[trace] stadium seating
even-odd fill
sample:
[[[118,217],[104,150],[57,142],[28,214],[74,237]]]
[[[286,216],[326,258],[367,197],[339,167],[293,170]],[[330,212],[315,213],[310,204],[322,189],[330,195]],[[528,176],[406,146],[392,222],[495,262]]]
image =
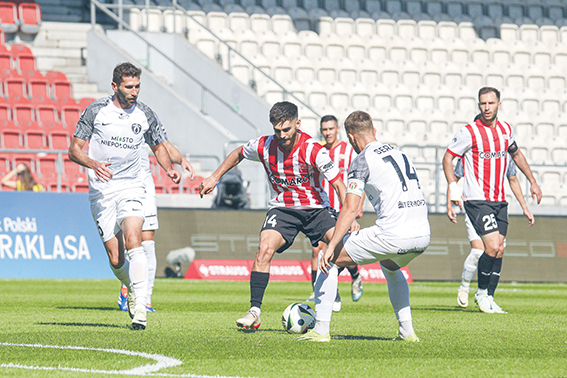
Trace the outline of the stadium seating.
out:
[[[14,33],[18,31],[19,25],[18,11],[15,3],[7,2],[0,2],[0,26],[5,33]]]

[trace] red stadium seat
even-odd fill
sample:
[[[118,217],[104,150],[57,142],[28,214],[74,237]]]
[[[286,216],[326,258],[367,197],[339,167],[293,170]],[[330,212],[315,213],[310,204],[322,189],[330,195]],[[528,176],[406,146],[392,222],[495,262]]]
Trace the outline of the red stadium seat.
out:
[[[27,84],[24,78],[20,77],[10,76],[4,80],[4,92],[7,97],[10,98],[15,96],[19,96],[23,97],[27,96]]]
[[[18,8],[19,20],[20,25],[20,29],[23,33],[30,34],[36,34],[38,33],[42,18],[41,15],[41,10],[40,6],[34,3],[21,3]]]
[[[66,129],[71,129],[74,131],[76,125],[80,118],[81,114],[81,109],[77,106],[71,105],[61,107],[61,120],[63,124],[68,128]]]
[[[79,101],[79,105],[82,110],[83,110],[91,103],[97,99],[91,98],[81,98]]]
[[[73,98],[72,93],[71,84],[64,73],[57,71],[48,71],[45,76],[49,83],[51,87],[51,91],[52,97],[56,99],[61,98]]]
[[[0,153],[0,178],[6,175],[7,173],[11,171],[12,162],[12,155],[9,153]]]
[[[9,48],[3,44],[0,44],[0,70],[11,70],[12,66],[12,59]]]
[[[56,122],[59,122],[57,109],[53,104],[48,102],[49,103],[41,103],[36,105],[37,115],[37,120],[41,125],[45,125]]]
[[[12,107],[12,118],[17,124],[21,124],[32,121],[35,121],[35,108],[31,105],[27,99],[20,100],[19,102],[17,98],[13,98],[14,101]]]
[[[55,100],[55,104],[58,110],[60,111],[63,107],[68,106],[74,106],[80,109],[79,104],[74,98],[62,97],[64,98],[56,98]]]
[[[16,4],[11,2],[0,2],[0,26],[4,31],[6,33],[14,33],[18,31],[19,23],[17,9]]]
[[[45,186],[47,191],[52,192],[57,192],[57,180],[54,180],[46,182]],[[71,183],[67,181],[62,179],[61,182],[61,192],[70,192],[71,190]]]
[[[57,162],[58,156],[55,154],[47,154],[41,157],[39,153],[36,160],[37,170],[38,175],[44,180],[57,180]]]
[[[0,27],[0,44],[5,44],[6,42],[4,30]]]
[[[33,121],[29,121],[19,125],[24,129],[24,144],[26,148],[31,149],[48,149],[46,130],[40,126],[37,122]]]
[[[16,64],[16,68],[21,72],[28,71],[34,71],[36,66],[35,62],[35,58],[30,48],[25,45],[19,44],[13,44],[11,47],[11,55],[13,59]]]
[[[48,134],[48,139],[49,145],[52,150],[68,150],[70,144],[71,138],[69,134],[62,124],[56,123],[61,127],[55,127],[47,132]]]
[[[87,192],[89,191],[89,187],[88,180],[85,175],[85,177],[79,177],[80,181],[79,181],[72,183],[72,191],[75,192]]]
[[[50,90],[49,92],[50,87],[48,81],[43,77],[33,77],[27,78],[28,86],[28,93],[30,98],[35,99],[46,98],[50,98]]]
[[[12,120],[12,114],[10,105],[1,95],[0,98],[0,119],[3,120]]]
[[[20,149],[24,147],[24,135],[23,130],[19,127],[12,121],[5,119],[2,121],[0,121],[0,147],[7,149]]]
[[[71,181],[75,180],[79,177],[85,175],[85,172],[83,167],[78,164],[73,162],[69,159],[68,155],[64,154],[66,155],[63,155],[63,166],[64,174],[67,179]]]

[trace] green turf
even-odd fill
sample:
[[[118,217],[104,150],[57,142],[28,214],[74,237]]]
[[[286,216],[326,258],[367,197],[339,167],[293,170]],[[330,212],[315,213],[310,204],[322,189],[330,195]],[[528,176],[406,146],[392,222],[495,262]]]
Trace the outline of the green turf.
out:
[[[422,341],[416,344],[390,341],[397,331],[397,324],[389,302],[386,285],[365,283],[363,298],[357,304],[350,300],[350,286],[344,282],[339,285],[344,300],[341,312],[333,316],[330,343],[298,343],[281,328],[281,313],[288,304],[306,298],[311,292],[309,283],[271,282],[265,295],[261,328],[256,332],[245,332],[237,329],[234,321],[248,309],[249,282],[210,282],[158,279],[152,302],[158,313],[148,314],[148,328],[144,331],[132,331],[127,313],[119,311],[116,304],[119,287],[117,280],[0,280],[0,342],[119,349],[174,357],[182,361],[182,365],[164,369],[157,372],[176,375],[283,377],[567,377],[567,284],[500,284],[496,300],[510,314],[504,315],[478,313],[471,295],[469,308],[465,310],[456,307],[457,283],[416,282],[410,285],[415,330]],[[0,364],[17,364],[27,366],[105,370],[125,370],[156,362],[142,357],[121,355],[100,351],[50,349],[0,345]],[[0,366],[0,377],[108,377],[104,374],[57,370],[27,370]]]

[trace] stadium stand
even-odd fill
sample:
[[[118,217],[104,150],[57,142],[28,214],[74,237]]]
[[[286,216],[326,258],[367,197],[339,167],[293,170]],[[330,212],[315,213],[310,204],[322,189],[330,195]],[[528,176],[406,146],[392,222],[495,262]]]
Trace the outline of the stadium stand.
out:
[[[361,108],[372,112],[384,141],[405,145],[419,145],[410,149],[415,160],[426,163],[435,158],[433,146],[446,144],[458,127],[472,120],[476,111],[476,92],[483,83],[502,88],[503,97],[502,118],[512,122],[531,162],[542,165],[565,164],[565,152],[559,141],[564,140],[567,129],[559,114],[567,110],[564,64],[567,60],[566,5],[560,1],[520,1],[440,0],[424,1],[401,0],[321,1],[317,0],[237,1],[178,1],[187,11],[172,10],[168,1],[155,3],[148,9],[143,0],[123,2],[135,7],[127,11],[131,26],[135,30],[186,34],[191,42],[216,64],[217,60],[246,86],[250,85],[269,102],[283,99],[280,88],[265,81],[243,60],[231,59],[229,68],[224,48],[206,29],[210,29],[284,86],[288,92],[296,94],[317,110],[333,112],[342,119],[353,109]],[[75,87],[68,79],[55,84],[49,76],[43,78],[25,61],[0,47],[0,68],[19,70],[18,75],[4,70],[2,94],[16,94],[36,100],[52,97],[57,111],[48,124],[60,124],[66,131],[84,107],[73,102],[62,105],[62,98],[72,98]],[[544,192],[559,178],[566,183],[559,166],[545,170]],[[435,174],[423,167],[426,196],[431,196]],[[7,135],[6,140],[18,144],[19,133]],[[176,191],[164,181],[158,188],[166,192]],[[560,203],[562,197],[549,189],[554,203]],[[53,17],[54,9],[46,8],[42,17]],[[13,117],[11,107],[3,109],[0,103],[0,111]],[[312,128],[316,130],[318,120],[312,119]],[[21,25],[21,14],[13,23]],[[48,146],[55,138],[47,135]],[[36,107],[37,122],[42,122]],[[162,181],[156,175],[156,185]]]

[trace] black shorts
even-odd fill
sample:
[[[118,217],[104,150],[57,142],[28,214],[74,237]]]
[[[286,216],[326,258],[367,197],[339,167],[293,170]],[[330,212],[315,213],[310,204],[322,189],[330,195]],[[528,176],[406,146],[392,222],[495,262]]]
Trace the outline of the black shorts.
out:
[[[504,201],[500,202],[476,200],[464,201],[465,210],[470,219],[475,230],[479,236],[485,235],[497,231],[502,235],[506,237],[508,225],[508,203]]]
[[[331,208],[301,209],[297,209],[282,207],[277,207],[269,210],[266,215],[265,221],[262,227],[261,232],[265,230],[274,230],[280,233],[285,241],[285,245],[275,252],[279,253],[283,252],[293,244],[295,238],[299,232],[303,232],[310,240],[313,246],[317,246],[319,241],[323,238],[327,231],[335,226],[337,218],[337,214],[335,210]]]

